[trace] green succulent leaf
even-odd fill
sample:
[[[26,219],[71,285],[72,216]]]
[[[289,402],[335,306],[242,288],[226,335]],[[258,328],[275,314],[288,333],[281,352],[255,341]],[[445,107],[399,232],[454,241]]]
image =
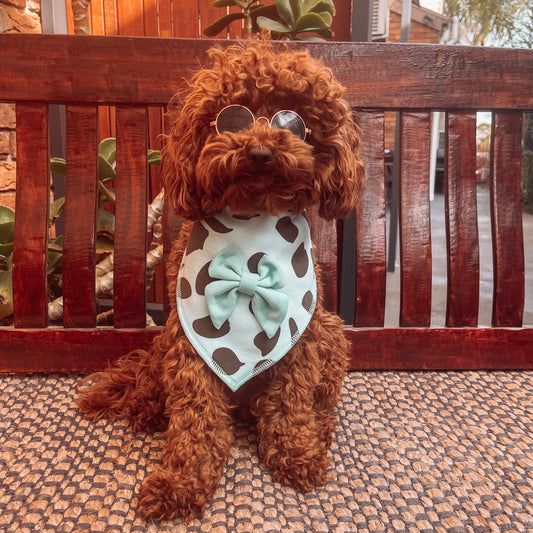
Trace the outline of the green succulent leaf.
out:
[[[270,4],[268,5],[261,5],[252,7],[250,11],[250,15],[252,19],[253,32],[258,33],[262,30],[257,23],[258,17],[266,17],[275,20],[279,15],[275,4]]]
[[[58,253],[62,253],[63,249],[63,245],[62,236],[61,236],[54,240],[50,240],[48,243],[48,252]]]
[[[112,189],[107,188],[104,184],[99,181],[98,184],[98,189],[100,193],[102,202],[108,201],[114,204],[116,203],[116,198],[115,191]]]
[[[160,165],[161,163],[161,155],[160,151],[156,150],[153,150],[149,149],[148,152],[148,164],[155,165]]]
[[[100,208],[97,213],[97,218],[96,222],[97,234],[106,234],[109,238],[113,239],[115,232],[115,218],[114,214],[105,209]]]
[[[11,269],[7,270],[0,270],[0,319],[7,318],[13,314],[13,303],[12,280],[12,273]]]
[[[14,218],[15,214],[13,210],[6,206],[0,206],[0,245],[4,245],[6,244],[12,248],[14,227]],[[7,254],[0,250],[0,252],[3,256]]]
[[[12,209],[6,206],[0,206],[0,223],[6,223],[10,222],[13,223],[15,218],[15,211]]]
[[[276,0],[276,9],[277,13],[284,23],[285,22],[291,28],[294,24],[295,20],[297,17],[297,13],[293,10],[293,6],[291,4],[291,0]]]
[[[13,238],[14,224],[12,223],[3,223],[5,224],[0,224],[0,244],[8,244],[13,242]]]
[[[290,33],[291,29],[285,25],[275,20],[271,19],[267,17],[259,16],[257,19],[257,23],[260,28],[263,29],[269,28],[271,31],[279,33]]]
[[[333,19],[331,14],[329,12],[325,11],[317,14],[324,20],[324,21],[327,27],[329,28],[331,25]]]
[[[245,18],[245,15],[242,13],[231,13],[226,15],[209,26],[204,29],[204,34],[209,37],[213,37],[217,35],[221,32],[233,21]]]
[[[5,268],[1,266],[5,263],[7,257],[12,253],[13,247],[13,242],[9,242],[7,243],[0,244],[0,270],[5,270]]]
[[[98,151],[100,156],[102,156],[111,166],[116,160],[116,138],[111,137],[102,140],[99,145],[99,149]]]
[[[54,201],[50,204],[49,215],[49,225],[52,225],[57,218],[61,215],[64,210],[65,201],[65,197],[60,197]]]
[[[62,158],[57,157],[53,157],[50,161],[50,168],[51,172],[63,175],[66,175],[66,160]]]
[[[335,16],[336,12],[333,2],[330,0],[319,0],[313,8],[309,10],[310,12],[321,13],[325,12],[329,13],[332,17]]]
[[[297,20],[305,11],[302,5],[302,1],[300,0],[290,0],[295,20]]]
[[[96,253],[112,253],[114,250],[114,244],[112,239],[107,236],[103,235],[98,235],[95,242],[96,244]]]
[[[99,166],[98,171],[98,178],[101,183],[106,183],[115,179],[116,179],[116,172],[112,165],[108,161],[103,155],[99,155],[98,166]]]
[[[298,39],[302,41],[311,42],[324,42],[324,39],[320,37],[316,36],[299,36]],[[332,32],[330,37],[334,35],[333,34]]]
[[[298,19],[296,23],[294,28],[296,32],[305,32],[323,30],[328,29],[328,26],[324,20],[321,16],[315,13],[307,13]]]
[[[313,10],[320,0],[300,0],[299,3],[301,7],[301,13],[302,15],[307,13]]]

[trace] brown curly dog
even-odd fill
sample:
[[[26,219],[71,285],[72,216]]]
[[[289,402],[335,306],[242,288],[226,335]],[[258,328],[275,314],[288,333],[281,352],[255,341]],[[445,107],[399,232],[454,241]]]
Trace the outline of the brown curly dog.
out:
[[[256,424],[261,459],[277,481],[307,492],[326,482],[335,411],[347,362],[348,345],[343,335],[340,318],[322,308],[320,274],[313,261],[306,210],[316,205],[321,216],[328,219],[344,218],[356,206],[365,173],[360,158],[360,132],[342,98],[343,89],[328,69],[306,52],[276,51],[267,39],[260,42],[235,44],[208,52],[215,66],[195,73],[185,100],[177,108],[163,155],[165,196],[178,214],[187,219],[171,253],[168,268],[172,313],[149,353],[139,349],[125,356],[111,369],[86,377],[76,398],[80,408],[91,419],[127,417],[135,430],[167,432],[161,463],[140,487],[139,508],[145,517],[155,519],[182,517],[188,521],[210,501],[220,481],[231,446],[233,418],[245,410]],[[221,252],[207,261],[213,241]]]

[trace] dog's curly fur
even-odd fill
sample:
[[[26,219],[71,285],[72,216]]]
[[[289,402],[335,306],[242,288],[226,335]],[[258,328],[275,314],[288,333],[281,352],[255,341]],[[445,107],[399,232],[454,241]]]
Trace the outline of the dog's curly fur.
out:
[[[319,280],[317,305],[311,322],[297,343],[280,361],[234,393],[206,366],[185,336],[178,317],[175,298],[178,269],[193,222],[229,207],[233,213],[243,215],[289,211],[298,214],[317,204],[321,216],[327,219],[343,218],[356,206],[363,179],[363,166],[359,158],[361,134],[342,98],[343,89],[324,65],[306,52],[283,49],[276,53],[267,38],[259,42],[233,44],[224,50],[215,48],[209,52],[215,66],[195,73],[185,100],[176,107],[172,128],[163,153],[165,195],[178,214],[187,219],[169,257],[168,272],[171,312],[162,333],[156,338],[150,352],[137,350],[122,358],[112,369],[89,376],[83,382],[92,384],[78,390],[77,404],[90,419],[127,417],[135,431],[166,431],[167,439],[162,456],[162,463],[142,484],[139,495],[139,509],[148,519],[183,517],[186,521],[202,511],[216,489],[230,451],[234,416],[245,407],[256,422],[261,460],[278,481],[308,492],[325,483],[329,463],[326,449],[331,443],[336,407],[347,362],[348,345],[342,333],[340,319],[323,308]],[[256,122],[246,132],[217,134],[212,123],[220,110],[233,103],[249,107],[256,117],[270,117],[281,109],[293,109],[303,118],[311,133],[305,142],[288,131],[269,127],[265,120]],[[257,146],[265,147],[272,156],[264,167],[253,162],[249,152]]]

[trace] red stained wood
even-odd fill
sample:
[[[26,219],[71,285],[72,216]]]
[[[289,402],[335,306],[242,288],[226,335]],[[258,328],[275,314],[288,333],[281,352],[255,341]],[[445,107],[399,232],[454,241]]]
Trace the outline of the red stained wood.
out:
[[[36,103],[24,103],[16,105],[17,146],[17,191],[16,198],[13,257],[14,324],[19,327],[46,327],[48,320],[47,297],[47,254],[50,181],[48,135],[48,112],[46,104]]]
[[[65,327],[95,327],[95,248],[97,192],[98,149],[97,130],[97,108],[93,106],[66,106],[67,156],[66,190],[63,265],[63,305]]]
[[[345,334],[352,344],[350,370],[429,370],[460,369],[533,369],[533,329],[491,328],[361,328],[345,327]],[[154,337],[160,332],[162,328],[128,329],[101,328],[86,330],[56,328],[40,329],[24,329],[0,328],[0,372],[86,372],[104,369],[119,357],[133,349],[148,349]]]
[[[351,343],[351,358],[350,369],[355,370],[455,370],[482,369],[502,370],[507,369],[533,369],[533,328],[520,329],[500,328],[368,328],[360,329],[347,327],[344,332]]]
[[[199,2],[189,2],[183,3],[172,1],[171,3],[173,27],[173,36],[177,37],[192,38],[200,37],[199,28],[200,24],[199,17]]]
[[[373,111],[367,110],[359,114],[359,124],[362,129],[364,137],[362,148],[362,158],[365,164],[365,186],[360,207],[357,214],[356,223],[357,242],[356,247],[356,295],[354,325],[359,326],[383,326],[385,309],[386,269],[386,219],[384,189],[384,111]]]
[[[400,207],[399,212],[400,244],[400,292],[400,326],[408,327],[415,326],[429,326],[431,317],[431,285],[432,281],[431,254],[431,239],[429,193],[429,166],[430,122],[431,114],[427,112],[401,112],[400,172]]]
[[[85,329],[66,329],[60,328],[38,329],[26,329],[0,328],[0,372],[86,372],[104,369],[119,357],[134,349],[149,349],[153,338],[160,332],[160,328],[132,329],[123,329],[119,330],[111,328]]]
[[[119,35],[144,36],[144,21],[143,0],[120,0],[116,5],[118,20]]]
[[[146,226],[147,216],[147,119],[145,107],[121,106],[117,108],[117,149],[116,210],[114,277],[114,327],[144,327],[145,321]]]
[[[320,270],[323,283],[323,301],[325,308],[333,312],[337,312],[338,306],[338,287],[337,282],[339,274],[338,254],[339,244],[337,223],[334,221],[326,221],[318,216],[318,206],[311,210],[309,214],[311,230],[311,236],[315,249],[314,259]]]
[[[447,297],[446,326],[477,326],[479,299],[479,250],[477,216],[476,175],[476,114],[471,112],[449,112],[446,117],[445,196],[447,251],[448,292]]]
[[[493,251],[494,285],[492,326],[521,326],[524,303],[524,259],[521,196],[521,151],[522,117],[521,113],[495,112],[493,116],[491,154],[491,176],[490,181]]]
[[[533,64],[529,50],[383,43],[334,43],[290,43],[293,49],[309,49],[313,56],[322,57],[348,89],[346,94],[349,104],[360,107],[394,109],[402,108],[423,109],[475,109],[482,101],[484,108],[533,109]],[[205,52],[215,42],[208,39],[192,40],[182,39],[170,40],[155,38],[136,39],[124,37],[1,34],[2,68],[0,75],[0,99],[12,99],[14,94],[21,100],[42,100],[63,102],[136,103],[165,105],[176,90],[185,88],[184,76],[201,65],[210,64]],[[187,15],[182,13],[175,21],[185,24]],[[225,46],[231,43],[223,40],[216,43]]]

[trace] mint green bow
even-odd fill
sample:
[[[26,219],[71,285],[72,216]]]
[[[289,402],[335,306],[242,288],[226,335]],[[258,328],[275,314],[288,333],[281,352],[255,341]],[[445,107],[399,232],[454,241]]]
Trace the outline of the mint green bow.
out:
[[[262,328],[269,338],[273,337],[279,328],[287,313],[288,305],[288,296],[280,291],[284,284],[282,271],[269,256],[263,255],[257,265],[257,274],[249,271],[247,267],[245,258],[239,247],[235,245],[230,245],[223,250],[214,258],[209,267],[209,276],[214,279],[205,287],[205,294],[210,316],[214,326],[218,329],[230,318],[237,304],[239,294],[243,294],[251,297],[251,304],[254,315]]]

